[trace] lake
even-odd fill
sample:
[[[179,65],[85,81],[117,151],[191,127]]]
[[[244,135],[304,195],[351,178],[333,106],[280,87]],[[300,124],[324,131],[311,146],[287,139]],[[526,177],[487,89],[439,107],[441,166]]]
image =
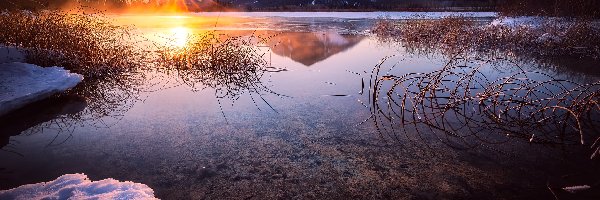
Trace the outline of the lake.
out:
[[[435,131],[417,127],[403,129],[397,124],[382,123],[372,120],[384,112],[374,111],[372,101],[387,106],[385,95],[373,94],[374,77],[433,72],[453,62],[462,65],[487,67],[481,72],[491,79],[501,78],[516,71],[515,63],[528,70],[546,73],[557,79],[567,79],[579,83],[597,82],[600,72],[588,66],[596,65],[583,60],[562,58],[539,61],[509,56],[491,61],[478,60],[477,54],[457,60],[433,49],[417,48],[377,37],[371,30],[380,17],[395,20],[414,20],[414,13],[205,13],[178,16],[108,15],[117,25],[134,25],[134,32],[144,38],[150,50],[152,43],[165,44],[175,49],[189,45],[193,34],[214,33],[224,37],[242,37],[257,44],[256,50],[266,63],[267,70],[251,73],[230,83],[222,78],[186,79],[185,74],[170,74],[163,72],[147,72],[147,79],[133,95],[127,89],[106,87],[105,102],[90,102],[88,97],[63,97],[43,101],[1,119],[0,189],[9,189],[20,185],[52,180],[63,174],[84,173],[94,180],[112,178],[148,184],[160,199],[343,199],[520,199],[524,198],[553,199],[547,184],[591,184],[600,180],[597,162],[589,160],[589,150],[582,145],[530,144],[528,139],[513,138],[483,130],[485,142],[469,136],[465,145]],[[495,13],[463,13],[483,24],[490,22],[496,17]],[[424,16],[434,18],[453,13],[431,13]]]

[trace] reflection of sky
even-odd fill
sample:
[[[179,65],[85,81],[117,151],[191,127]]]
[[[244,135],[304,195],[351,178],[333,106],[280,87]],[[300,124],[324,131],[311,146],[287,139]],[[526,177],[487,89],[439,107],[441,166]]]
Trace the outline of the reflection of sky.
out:
[[[280,31],[276,26],[273,30],[220,30],[232,36],[254,34],[271,38],[267,43],[268,49],[265,56],[273,67],[287,68],[288,72],[268,73],[263,77],[264,84],[276,92],[293,98],[283,98],[268,94],[262,97],[281,113],[299,113],[312,111],[293,109],[303,104],[308,104],[317,108],[330,108],[339,113],[366,112],[357,102],[362,80],[368,80],[371,70],[383,57],[397,55],[386,62],[386,67],[396,66],[388,73],[395,74],[431,71],[444,65],[445,61],[439,58],[422,57],[406,54],[404,49],[397,46],[382,44],[372,37],[361,35],[340,34],[334,30],[317,30],[313,32],[299,31]],[[117,139],[122,130],[133,134],[141,130],[146,130],[145,123],[154,124],[158,126],[194,126],[205,121],[223,122],[218,102],[214,99],[214,92],[210,89],[195,93],[184,85],[155,92],[148,93],[145,101],[137,103],[126,115],[122,123],[131,123],[140,125],[96,130],[90,127],[78,127],[76,132],[101,132],[104,137]],[[128,24],[133,23],[146,35],[159,35],[155,39],[166,38],[175,47],[181,47],[188,43],[188,39],[191,34],[202,33],[215,24],[217,18],[202,18],[186,16],[124,16],[115,20],[121,23]],[[248,96],[241,96],[236,102],[224,101],[222,105],[224,112],[233,123],[249,120],[240,115],[260,115],[264,117],[271,117],[270,107],[261,101],[255,102]],[[21,144],[17,147],[19,151],[27,152],[28,142],[34,142],[41,147],[53,134],[41,134],[34,137],[26,135],[14,137]],[[222,26],[235,26],[236,22],[247,23],[250,19],[240,19],[221,17],[217,22]],[[94,141],[79,137],[75,137],[78,142],[87,143]],[[47,152],[31,150],[29,153],[43,155]],[[350,95],[347,97],[332,97],[327,95]],[[335,105],[328,105],[331,100],[338,101]],[[58,137],[69,138],[70,134],[63,134]],[[29,140],[36,137],[40,140]],[[0,160],[5,158],[0,155]],[[258,118],[250,120],[262,120]]]
[[[283,19],[262,19],[255,25],[263,27],[258,30],[254,28],[248,18],[222,17],[174,16],[122,16],[115,19],[120,24],[135,25],[142,34],[151,41],[159,44],[177,48],[183,47],[190,42],[193,34],[202,34],[212,30],[218,30],[218,33],[232,36],[257,35],[264,38],[268,38],[267,44],[272,52],[280,56],[288,57],[295,61],[303,64],[309,66],[326,59],[336,54],[351,48],[361,41],[366,36],[362,35],[351,34],[343,27],[327,24],[327,26],[322,26],[322,22],[309,21],[288,23],[281,23]],[[312,26],[309,31],[305,30],[297,30],[297,27],[303,27],[303,25]]]
[[[171,29],[170,30],[171,35],[166,37],[171,40],[172,44],[171,45],[175,47],[185,47],[188,43],[189,42],[190,34],[191,34],[189,28],[185,27],[176,27]]]
[[[441,58],[424,57],[406,54],[402,47],[382,44],[370,36],[349,34],[345,26],[309,31],[305,28],[298,31],[289,27],[305,27],[301,24],[289,24],[285,27],[266,28],[255,32],[252,28],[235,26],[239,24],[249,26],[249,18],[239,19],[223,17],[202,18],[181,16],[127,16],[116,20],[126,24],[133,22],[148,38],[157,42],[169,42],[175,47],[181,47],[188,43],[189,34],[205,32],[216,24],[223,28],[222,32],[233,36],[252,34],[271,36],[265,56],[272,66],[287,69],[283,72],[265,74],[263,81],[268,88],[287,97],[265,94],[260,98],[253,99],[247,94],[234,101],[222,100],[221,105],[214,97],[215,91],[210,88],[199,92],[193,92],[186,86],[179,86],[145,94],[145,100],[136,104],[113,126],[106,128],[96,128],[92,126],[79,126],[68,132],[61,132],[56,129],[48,129],[42,134],[12,136],[14,151],[21,153],[25,157],[0,151],[0,164],[13,172],[7,179],[10,183],[21,184],[50,180],[66,173],[85,172],[94,177],[123,179],[149,184],[159,191],[165,191],[163,181],[171,180],[175,187],[188,187],[187,182],[177,179],[188,175],[174,174],[177,164],[192,162],[202,165],[218,160],[242,161],[222,156],[231,150],[236,150],[236,145],[264,145],[260,142],[279,141],[294,148],[315,142],[314,136],[320,139],[343,138],[347,135],[376,136],[374,129],[368,125],[356,126],[369,117],[370,111],[356,101],[366,101],[365,96],[359,95],[362,81],[368,81],[375,65],[384,57],[396,55],[387,61],[381,73],[401,74],[413,72],[428,72],[443,66],[446,62]],[[45,145],[56,137],[64,144],[49,147]],[[309,27],[320,27],[323,22],[307,22]],[[222,112],[227,116],[229,124],[225,124]],[[269,103],[277,112],[272,111],[265,102]],[[276,154],[284,159],[290,155]],[[426,168],[418,172],[431,173]],[[343,97],[334,97],[330,95],[348,95]],[[263,18],[259,23],[268,24]],[[396,158],[404,156],[395,154]]]

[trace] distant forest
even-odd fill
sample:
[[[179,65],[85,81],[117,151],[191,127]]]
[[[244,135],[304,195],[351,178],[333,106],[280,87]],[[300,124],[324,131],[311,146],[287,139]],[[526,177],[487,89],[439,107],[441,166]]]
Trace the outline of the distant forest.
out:
[[[73,2],[85,4],[91,6],[104,6],[110,8],[124,8],[134,6],[159,7],[164,6],[174,6],[184,7],[189,11],[218,11],[227,10],[250,11],[326,11],[330,10],[339,11],[373,11],[377,10],[386,11],[498,11],[508,15],[532,15],[600,17],[600,0],[0,0],[0,8],[9,9],[35,9],[53,7],[59,7]]]
[[[600,18],[600,0],[504,0],[503,3],[497,8],[503,13],[509,15],[532,15],[555,16],[589,17]]]

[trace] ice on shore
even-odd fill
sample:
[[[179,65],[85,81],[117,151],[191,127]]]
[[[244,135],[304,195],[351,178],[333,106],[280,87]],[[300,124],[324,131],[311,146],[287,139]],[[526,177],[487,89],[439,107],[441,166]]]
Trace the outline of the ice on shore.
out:
[[[513,28],[521,26],[524,26],[536,28],[541,26],[546,23],[553,23],[557,25],[568,26],[573,24],[573,22],[567,18],[553,17],[528,16],[508,17],[504,16],[495,19],[489,24],[492,26],[505,26]]]
[[[0,191],[0,199],[13,199],[17,200],[34,199],[155,199],[154,192],[151,188],[144,184],[127,181],[121,182],[111,178],[98,181],[92,181],[84,174],[66,174],[52,181],[33,184],[25,185],[9,190]]]
[[[554,17],[526,16],[519,16],[517,17],[500,17],[492,21],[488,26],[491,27],[507,27],[517,31],[517,28],[529,28],[529,31],[538,35],[538,38],[534,41],[539,43],[552,42],[560,42],[569,30],[569,29],[574,27],[578,23],[570,18]]]
[[[525,26],[532,26],[536,27],[540,25],[544,20],[545,19],[541,17],[531,16],[523,16],[519,17],[500,17],[494,20],[490,23],[490,25],[495,26],[506,26],[510,27]]]
[[[83,76],[68,71],[60,67],[51,67],[43,68],[36,65],[18,62],[0,63],[0,116],[31,103],[48,97],[54,94],[62,92],[74,87],[83,80]]]

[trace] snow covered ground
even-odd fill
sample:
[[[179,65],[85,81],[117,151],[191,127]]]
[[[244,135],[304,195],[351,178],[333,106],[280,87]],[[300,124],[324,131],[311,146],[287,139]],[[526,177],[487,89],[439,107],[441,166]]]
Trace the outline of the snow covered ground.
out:
[[[558,18],[539,17],[535,16],[523,16],[519,17],[500,17],[494,20],[489,24],[492,26],[506,26],[511,27],[526,26],[537,27],[544,23],[545,21],[552,20],[557,20]]]
[[[520,16],[516,17],[498,17],[488,24],[488,27],[507,27],[515,30],[518,28],[528,28],[531,34],[532,33],[540,35],[535,41],[540,43],[549,42],[560,42],[564,37],[570,29],[575,27],[579,24],[577,21],[569,18],[557,17],[550,17],[528,16]],[[598,29],[600,21],[595,20],[590,24]]]
[[[153,190],[145,184],[131,182],[129,181],[121,182],[110,178],[98,181],[90,181],[87,176],[83,174],[66,174],[52,181],[34,184],[25,185],[9,190],[0,191],[0,199],[13,199],[17,200],[34,199],[155,199]]]
[[[531,16],[527,16],[507,17],[503,16],[495,19],[488,25],[493,26],[505,26],[509,27],[514,28],[521,26],[531,27],[532,28],[536,28],[540,27],[545,24],[548,24],[556,26],[560,28],[568,28],[568,27],[576,24],[577,20],[571,18],[557,17],[549,17]],[[598,25],[598,19],[592,22]]]
[[[83,80],[83,76],[68,71],[60,67],[51,67],[43,68],[39,66],[31,64],[23,63],[24,57],[22,53],[16,49],[3,47],[0,50],[0,116],[31,103],[48,97],[54,94],[59,93],[74,87]]]
[[[202,12],[200,13],[194,13],[194,15],[201,16],[218,16],[241,17],[272,17],[295,18],[331,18],[354,19],[376,19],[380,18],[395,19],[408,19],[421,18],[436,19],[451,16],[480,17],[496,17],[499,15],[495,12]]]

